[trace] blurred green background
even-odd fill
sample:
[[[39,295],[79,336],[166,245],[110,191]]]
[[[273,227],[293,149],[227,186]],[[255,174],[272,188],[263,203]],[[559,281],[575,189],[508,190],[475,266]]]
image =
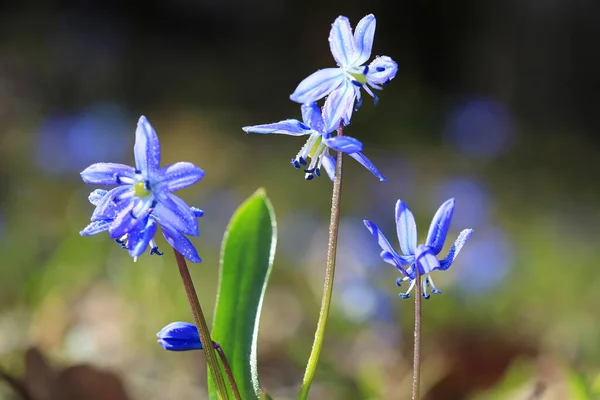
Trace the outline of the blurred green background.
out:
[[[95,161],[131,162],[136,118],[146,114],[161,138],[163,164],[189,160],[207,171],[201,183],[179,193],[189,204],[204,209],[199,238],[191,238],[204,261],[191,269],[204,309],[214,308],[220,241],[229,218],[240,203],[262,185],[273,203],[279,225],[279,240],[271,282],[264,303],[259,342],[259,371],[263,386],[277,399],[295,399],[313,338],[324,275],[331,182],[325,177],[309,182],[288,163],[304,143],[302,138],[245,135],[240,127],[299,117],[299,106],[287,99],[300,81],[318,68],[334,66],[327,42],[331,22],[341,13],[354,23],[370,12],[378,17],[373,55],[389,55],[399,63],[398,75],[381,94],[376,108],[368,96],[345,133],[364,142],[365,152],[389,180],[382,184],[351,159],[346,162],[340,241],[332,316],[311,399],[404,399],[410,397],[413,303],[398,298],[397,272],[378,257],[380,251],[362,224],[363,218],[375,222],[394,240],[393,207],[399,197],[414,211],[422,238],[436,209],[448,197],[458,200],[451,236],[468,227],[476,231],[451,269],[434,277],[443,294],[424,303],[423,391],[429,399],[599,399],[600,275],[595,252],[600,235],[600,191],[597,186],[599,53],[596,49],[600,32],[599,5],[591,1],[500,0],[332,2],[260,0],[115,2],[29,1],[0,3],[0,367],[16,378],[25,373],[24,351],[36,345],[57,368],[83,362],[119,374],[131,399],[204,398],[206,381],[202,353],[168,353],[155,343],[155,333],[172,320],[192,321],[173,258],[143,255],[136,263],[105,234],[85,239],[77,233],[88,223],[93,207],[86,198],[94,187],[83,184],[78,173]],[[8,385],[0,382],[0,399],[16,398]]]

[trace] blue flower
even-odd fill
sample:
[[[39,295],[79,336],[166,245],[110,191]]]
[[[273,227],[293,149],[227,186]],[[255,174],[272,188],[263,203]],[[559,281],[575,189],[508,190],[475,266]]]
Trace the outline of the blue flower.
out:
[[[150,255],[164,255],[159,250],[154,238],[157,227],[157,221],[154,213],[150,212],[140,223],[137,228],[114,240],[123,247],[128,249],[131,256],[134,257],[134,262],[150,245]],[[195,248],[189,240],[181,233],[167,223],[162,223],[162,229],[163,235],[168,242],[183,255],[192,262],[200,262],[201,260]],[[106,219],[93,221],[79,233],[83,236],[91,236],[109,229],[117,215],[116,210]],[[102,189],[96,189],[89,195],[88,199],[96,207],[109,192]],[[196,218],[202,217],[205,213],[198,208],[190,207],[190,210]]]
[[[161,331],[157,333],[158,341],[157,341],[165,350],[174,351],[203,350],[203,348],[197,327],[192,324],[184,322],[173,322],[164,327]]]
[[[80,173],[85,183],[105,185],[120,185],[105,193],[98,192],[89,200],[98,203],[91,217],[92,223],[80,233],[87,236],[107,229],[112,238],[122,240],[127,237],[127,247],[134,258],[140,255],[148,246],[155,233],[157,224],[162,226],[164,236],[171,245],[192,262],[201,262],[196,251],[184,234],[198,236],[197,214],[182,200],[171,192],[187,187],[199,181],[204,175],[203,170],[188,162],[180,162],[160,168],[160,145],[156,132],[143,115],[138,122],[134,147],[135,167],[112,163],[97,163],[90,166]]]
[[[466,229],[461,232],[450,250],[448,256],[440,261],[437,257],[443,247],[449,228],[455,206],[454,198],[443,203],[437,211],[431,223],[425,245],[417,245],[417,230],[413,214],[401,200],[397,200],[395,212],[397,233],[403,255],[399,255],[391,246],[387,239],[375,224],[367,220],[364,221],[365,226],[377,240],[379,245],[383,250],[380,255],[384,261],[397,267],[405,278],[398,278],[397,283],[399,287],[402,281],[411,280],[408,291],[399,295],[403,298],[408,298],[415,284],[415,265],[419,268],[418,272],[422,280],[423,297],[429,299],[428,289],[431,285],[431,292],[435,294],[441,293],[436,287],[430,275],[435,270],[445,270],[449,268],[465,243],[473,233],[473,229]]]
[[[370,58],[376,25],[375,15],[369,14],[360,20],[353,35],[348,18],[340,16],[335,20],[330,31],[329,40],[331,52],[339,68],[326,68],[317,71],[302,81],[290,96],[291,100],[302,104],[314,102],[328,95],[323,108],[324,119],[330,125],[325,128],[331,131],[339,126],[340,121],[349,124],[353,110],[354,100],[357,99],[356,110],[362,105],[361,88],[374,98],[376,104],[378,98],[370,88],[380,90],[386,84],[395,77],[398,67],[396,63],[389,57],[385,56],[377,57],[367,66],[363,64]]]
[[[291,160],[292,165],[299,170],[303,166],[308,166],[304,171],[306,180],[311,180],[316,176],[321,176],[321,168],[322,166],[333,181],[335,174],[335,158],[329,153],[329,149],[347,153],[375,175],[381,182],[386,180],[370,160],[361,153],[363,147],[361,142],[349,136],[332,136],[331,132],[337,127],[328,131],[320,110],[316,102],[300,106],[304,123],[292,118],[275,123],[242,127],[246,133],[273,134],[282,134],[294,136],[310,135],[308,139],[295,158]],[[310,158],[310,164],[307,163]]]

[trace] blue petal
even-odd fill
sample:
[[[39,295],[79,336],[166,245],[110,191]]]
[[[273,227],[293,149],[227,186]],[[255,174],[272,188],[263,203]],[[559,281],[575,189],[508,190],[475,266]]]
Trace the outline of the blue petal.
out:
[[[398,68],[397,63],[387,56],[381,56],[376,58],[369,64],[369,68],[366,77],[368,83],[374,85],[379,85],[384,84],[388,82],[394,78],[397,72]]]
[[[336,164],[336,160],[330,155],[328,150],[325,150],[325,152],[322,157],[322,165],[332,182],[333,181],[334,181],[335,176]]]
[[[347,17],[339,16],[334,22],[330,31],[329,39],[330,49],[333,56],[338,65],[343,68],[350,67],[356,58],[356,52],[354,39],[350,23]]]
[[[169,244],[187,259],[195,263],[202,262],[196,250],[193,245],[183,234],[171,229],[170,227],[162,226],[163,235]]]
[[[189,162],[177,162],[177,163],[161,168],[154,176],[153,186],[156,191],[162,191],[173,192],[187,187],[196,183],[203,178],[204,172],[202,169]]]
[[[414,216],[405,203],[398,199],[395,209],[396,226],[398,238],[402,252],[406,255],[414,255],[417,247],[417,230]]]
[[[157,220],[158,223],[163,226],[170,226],[174,229],[185,234],[196,236],[199,234],[198,227],[197,218],[192,209],[180,198],[170,193],[158,193],[157,197],[159,201],[155,206],[152,213]]]
[[[383,250],[380,254],[381,258],[387,263],[393,265],[401,272],[406,276],[409,276],[409,273],[405,270],[403,266],[411,263],[415,260],[413,256],[407,257],[400,259],[395,255]]]
[[[392,255],[396,259],[396,263],[393,265],[406,265],[410,264],[409,258],[400,256],[392,247],[387,239],[378,227],[373,223],[365,219],[363,222],[372,235],[375,237],[383,251]]]
[[[272,134],[282,134],[294,136],[300,136],[310,134],[312,131],[310,127],[303,123],[295,119],[288,119],[276,123],[248,126],[241,128],[247,133]]]
[[[109,229],[109,231],[111,238],[120,238],[131,231],[140,223],[146,223],[146,218],[150,211],[151,201],[145,200],[131,201],[127,207],[120,211]]]
[[[92,191],[88,197],[88,199],[92,205],[97,206],[104,197],[108,192],[107,190],[101,189],[97,189],[93,191]]]
[[[327,134],[337,130],[342,120],[345,125],[349,125],[353,110],[353,106],[356,95],[355,86],[346,79],[344,79],[344,82],[328,96],[323,107],[323,117],[325,125],[325,130],[323,133]]]
[[[425,245],[430,246],[435,255],[439,254],[443,247],[450,225],[455,205],[455,200],[452,198],[443,203],[439,208],[433,218],[430,225],[428,234]]]
[[[182,340],[172,339],[166,340],[160,339],[156,341],[166,350],[169,351],[182,351],[199,350],[203,349],[202,345],[200,341],[188,340]]]
[[[459,235],[449,252],[448,256],[444,260],[440,261],[440,265],[439,269],[444,270],[448,269],[452,264],[462,247],[470,237],[474,231],[471,229],[464,229]]]
[[[134,168],[126,165],[114,163],[95,163],[88,167],[83,171],[80,174],[84,182],[90,184],[111,185],[123,183],[120,178],[128,178],[132,180],[135,178],[135,172]]]
[[[354,61],[354,65],[361,65],[369,59],[371,54],[376,24],[376,20],[373,14],[370,14],[361,19],[355,28],[354,37],[356,52],[356,60]]]
[[[382,175],[372,162],[365,156],[361,153],[359,152],[357,153],[353,153],[349,154],[350,156],[356,160],[362,165],[366,168],[377,177],[380,181],[385,182],[386,178]]]
[[[315,72],[303,80],[297,87],[294,92],[290,95],[290,99],[295,102],[302,104],[311,103],[321,99],[329,94],[339,86],[345,79],[343,70],[339,68],[325,68]]]
[[[92,214],[91,221],[95,221],[116,218],[121,211],[130,204],[133,198],[132,187],[129,185],[115,187],[103,196],[98,203],[96,208]]]
[[[141,172],[145,179],[149,179],[154,172],[158,170],[160,163],[160,144],[156,132],[148,121],[145,116],[141,116],[138,122],[136,132],[136,136],[134,148],[134,153],[136,165],[136,169]]]
[[[129,253],[132,257],[136,257],[142,254],[147,248],[151,239],[153,239],[156,232],[156,223],[151,219],[147,217],[145,223],[141,223],[134,229],[129,232],[127,236],[127,245]]]
[[[163,328],[157,333],[157,337],[161,339],[169,339],[192,340],[196,340],[200,341],[199,333],[196,326],[190,323],[177,321],[179,322],[173,322],[169,324]]]
[[[303,104],[301,107],[302,117],[305,124],[313,130],[322,133],[324,130],[324,124],[320,108],[315,102],[307,104]]]
[[[415,261],[419,268],[419,274],[422,275],[429,273],[436,269],[440,268],[439,262],[434,253],[432,249],[428,246],[422,245],[418,245],[416,252],[416,261]]]
[[[363,146],[361,142],[354,138],[347,136],[335,136],[323,140],[323,143],[328,147],[336,151],[340,151],[346,153],[354,153],[362,151]]]
[[[83,236],[90,236],[108,230],[112,221],[113,220],[99,220],[101,221],[96,221],[92,222],[81,231],[80,230],[80,235]]]

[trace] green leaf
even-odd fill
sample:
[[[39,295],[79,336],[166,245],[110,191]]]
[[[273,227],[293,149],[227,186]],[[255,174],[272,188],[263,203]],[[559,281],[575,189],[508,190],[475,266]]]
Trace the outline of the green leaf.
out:
[[[220,344],[227,357],[241,395],[243,399],[261,399],[261,392],[257,369],[257,337],[262,303],[272,266],[276,244],[276,227],[275,216],[270,202],[263,189],[259,189],[239,207],[232,217],[224,236],[221,253],[219,285],[212,334],[212,339]],[[217,399],[212,380],[209,375],[209,393],[211,399]]]

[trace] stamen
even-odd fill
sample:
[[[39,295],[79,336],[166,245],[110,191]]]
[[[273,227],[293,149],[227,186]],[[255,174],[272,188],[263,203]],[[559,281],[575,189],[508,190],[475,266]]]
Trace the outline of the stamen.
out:
[[[320,168],[316,168],[315,170],[315,174],[318,178],[319,176],[320,178],[321,174]]]
[[[380,67],[376,67],[376,71],[379,72],[383,72],[387,69],[385,67],[379,66]]]
[[[302,157],[300,157],[299,160],[300,164],[303,165],[307,165],[307,164],[306,160]]]
[[[315,176],[311,173],[307,173],[305,176],[305,180],[309,181],[313,179],[314,177]]]
[[[116,184],[120,184],[122,183],[120,177],[117,175],[115,175],[115,178]]]
[[[142,171],[137,169],[135,170],[135,174],[142,174]]]
[[[369,69],[368,65],[367,67],[366,65],[363,70],[363,75],[366,75],[368,73]]]
[[[156,246],[151,248],[150,255],[156,255],[161,256],[165,253],[159,251],[158,247]]]
[[[438,290],[435,285],[430,275],[428,278],[429,282],[431,285],[432,289],[432,293],[435,294],[441,294],[441,291]]]
[[[300,165],[299,161],[295,159],[291,159],[291,164],[292,164],[294,168],[299,169],[300,169]]]
[[[350,81],[356,86],[360,88],[364,87],[363,86],[363,84],[355,80]]]
[[[127,246],[125,241],[118,238],[114,239],[116,243],[118,243],[119,244],[121,248],[126,248]],[[126,237],[125,235],[124,237]]]
[[[363,101],[362,97],[360,98],[356,101],[355,111],[358,111],[361,107],[363,103]]]

